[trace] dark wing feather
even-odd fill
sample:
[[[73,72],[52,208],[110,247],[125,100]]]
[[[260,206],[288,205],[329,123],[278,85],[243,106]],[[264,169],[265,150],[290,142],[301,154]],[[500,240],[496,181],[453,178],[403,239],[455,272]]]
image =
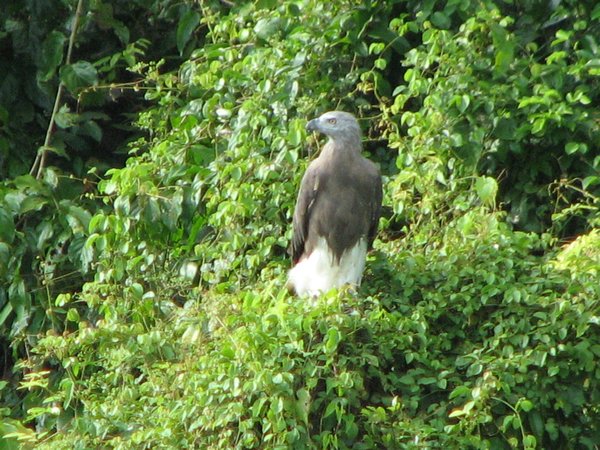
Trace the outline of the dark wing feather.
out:
[[[377,170],[376,176],[373,181],[373,191],[372,198],[370,206],[371,213],[369,230],[368,235],[368,246],[370,250],[377,233],[380,215],[381,215],[382,199],[383,195],[382,188],[382,182],[380,173]]]
[[[301,183],[293,218],[293,234],[290,252],[294,266],[299,261],[303,254],[305,249],[305,244],[308,232],[308,225],[310,218],[311,208],[317,196],[318,180],[317,171],[312,166],[307,169]]]

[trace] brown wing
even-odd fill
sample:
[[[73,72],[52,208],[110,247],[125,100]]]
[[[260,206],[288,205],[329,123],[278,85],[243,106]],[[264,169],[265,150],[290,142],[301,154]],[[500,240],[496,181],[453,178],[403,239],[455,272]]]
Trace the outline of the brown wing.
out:
[[[311,208],[314,203],[318,193],[318,171],[311,165],[307,170],[302,180],[299,191],[293,218],[293,233],[290,252],[294,266],[301,258],[305,249],[305,244],[308,233],[308,228],[311,212]]]

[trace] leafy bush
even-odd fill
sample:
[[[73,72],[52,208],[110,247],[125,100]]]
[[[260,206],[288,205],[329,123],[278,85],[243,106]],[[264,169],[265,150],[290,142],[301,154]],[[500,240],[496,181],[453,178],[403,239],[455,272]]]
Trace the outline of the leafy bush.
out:
[[[399,167],[414,173],[413,162],[433,153],[444,170],[435,171],[438,181],[445,184],[451,179],[477,174],[494,176],[500,180],[499,200],[509,212],[509,218],[519,229],[541,231],[553,227],[555,235],[570,236],[598,223],[598,199],[600,159],[594,150],[600,138],[596,112],[590,106],[597,103],[599,66],[597,37],[600,29],[600,6],[578,2],[562,2],[555,10],[526,6],[508,16],[495,6],[477,7],[469,19],[458,21],[454,18],[464,14],[466,2],[449,2],[442,12],[423,11],[412,20],[396,18],[389,23],[402,37],[420,28],[422,43],[409,51],[404,60],[403,82],[391,92],[381,89],[380,105],[393,124],[388,134],[391,146],[400,148]],[[390,66],[396,56],[391,50],[382,50],[373,70]]]
[[[152,82],[153,71],[138,63],[144,56],[158,58],[161,53],[153,53],[153,49],[174,50],[177,44],[194,46],[203,36],[201,29],[193,36],[171,32],[171,23],[191,9],[172,2],[128,2],[115,6],[110,2],[67,2],[60,0],[37,2],[16,0],[0,10],[0,38],[4,52],[0,64],[0,249],[0,351],[3,362],[3,377],[10,381],[2,390],[3,415],[24,416],[26,407],[40,400],[15,389],[23,374],[14,368],[15,361],[27,355],[39,335],[49,330],[58,334],[70,328],[70,318],[77,312],[85,313],[84,307],[75,297],[70,310],[63,308],[64,302],[54,300],[75,294],[91,276],[85,273],[90,261],[84,246],[91,217],[100,207],[96,193],[96,182],[109,166],[120,163],[126,142],[140,133],[131,126],[132,113],[140,111],[141,96],[135,93]],[[127,71],[134,66],[145,74],[139,76]],[[152,38],[160,39],[160,45],[148,48]],[[7,429],[15,428],[11,421]]]
[[[457,220],[428,245],[396,244],[393,252],[378,252],[371,260],[369,277],[359,297],[333,293],[316,302],[291,300],[280,286],[256,285],[237,294],[204,295],[201,303],[191,300],[181,309],[136,285],[124,292],[122,298],[84,293],[89,304],[102,304],[103,318],[93,327],[81,324],[79,333],[44,338],[37,350],[54,357],[69,372],[55,398],[64,405],[81,403],[76,420],[47,444],[48,448],[195,446],[206,448],[355,448],[427,446],[445,448],[502,448],[517,446],[532,448],[592,447],[598,440],[598,375],[596,369],[600,346],[597,321],[600,293],[595,279],[555,269],[552,259],[531,255],[547,245],[534,234],[513,233],[493,215],[474,211]],[[69,410],[61,408],[59,418]]]

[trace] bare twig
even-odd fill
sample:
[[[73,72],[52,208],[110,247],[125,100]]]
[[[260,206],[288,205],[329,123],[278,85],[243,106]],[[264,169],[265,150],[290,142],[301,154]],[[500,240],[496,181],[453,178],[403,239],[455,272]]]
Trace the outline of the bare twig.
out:
[[[36,179],[40,178],[45,167],[49,148],[54,128],[55,119],[61,104],[64,90],[64,86],[62,82],[59,83],[51,116],[47,130],[44,143],[42,149],[38,154],[30,171],[30,175],[36,174]],[[65,62],[66,65],[70,64],[77,30],[80,18],[83,12],[83,0],[78,0],[77,7],[69,40],[67,54]]]

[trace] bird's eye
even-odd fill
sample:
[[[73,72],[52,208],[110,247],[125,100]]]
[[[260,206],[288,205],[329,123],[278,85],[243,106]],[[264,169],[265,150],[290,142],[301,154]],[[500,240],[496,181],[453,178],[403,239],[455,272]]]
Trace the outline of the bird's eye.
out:
[[[336,119],[334,118],[329,118],[328,121],[328,123],[333,125],[336,124]]]

